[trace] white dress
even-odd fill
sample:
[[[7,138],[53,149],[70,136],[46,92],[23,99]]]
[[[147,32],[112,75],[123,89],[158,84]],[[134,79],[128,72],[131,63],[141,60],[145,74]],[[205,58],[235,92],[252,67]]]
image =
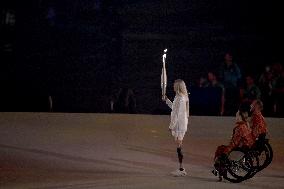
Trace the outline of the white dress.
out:
[[[171,116],[171,120],[169,128],[172,130],[172,135],[173,135],[175,139],[182,140],[187,130],[188,120],[189,114],[188,101],[188,97],[184,96],[176,95],[173,102],[171,102],[168,98],[166,101],[167,105],[172,109]]]

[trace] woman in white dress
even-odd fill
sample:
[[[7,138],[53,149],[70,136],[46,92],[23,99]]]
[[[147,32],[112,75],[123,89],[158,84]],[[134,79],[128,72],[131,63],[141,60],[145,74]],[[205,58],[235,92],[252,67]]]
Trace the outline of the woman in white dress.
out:
[[[187,89],[184,81],[180,79],[177,79],[174,83],[174,90],[176,94],[173,102],[171,102],[166,96],[164,99],[169,107],[172,109],[171,114],[171,120],[169,128],[169,130],[174,138],[176,142],[177,146],[177,151],[179,163],[179,169],[171,173],[175,176],[186,176],[187,174],[182,164],[183,157],[182,148],[182,144],[184,136],[187,130],[188,121],[189,115],[189,101]]]

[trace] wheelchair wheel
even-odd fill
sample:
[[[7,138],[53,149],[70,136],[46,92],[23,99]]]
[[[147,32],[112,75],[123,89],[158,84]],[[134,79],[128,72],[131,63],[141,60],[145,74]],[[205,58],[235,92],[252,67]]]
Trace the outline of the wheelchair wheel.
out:
[[[239,148],[235,148],[237,149],[233,149],[228,155],[227,172],[227,174],[223,175],[224,179],[234,183],[238,183],[248,179],[254,170],[253,165],[253,160],[250,154],[251,153],[248,153],[244,150]]]
[[[258,151],[256,151],[252,150],[248,152],[249,155],[251,159],[251,173],[248,175],[247,175],[246,179],[249,179],[253,177],[259,170],[260,163],[259,160]]]
[[[249,177],[250,178],[251,178],[258,172],[262,170],[268,166],[272,161],[273,157],[273,151],[271,146],[268,142],[268,140],[266,140],[264,144],[258,149],[256,149],[250,152],[253,156],[252,157],[254,158],[254,162],[257,161],[257,162],[258,163],[253,165],[254,170]]]
[[[267,140],[264,144],[263,148],[259,150],[258,155],[259,160],[259,164],[258,171],[260,171],[267,167],[272,161],[273,157],[273,151],[271,146],[268,142]]]

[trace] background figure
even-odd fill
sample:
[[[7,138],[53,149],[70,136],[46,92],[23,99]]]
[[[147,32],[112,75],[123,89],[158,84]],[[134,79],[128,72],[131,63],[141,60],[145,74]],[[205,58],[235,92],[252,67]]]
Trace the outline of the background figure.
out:
[[[276,116],[284,116],[284,70],[282,70],[281,75],[277,78],[274,91],[275,99],[275,105],[274,110],[276,114]]]
[[[50,94],[48,97],[48,102],[49,112],[52,112],[53,110],[53,102],[52,97]]]
[[[224,113],[225,96],[225,90],[224,85],[217,80],[217,77],[215,73],[211,71],[209,72],[208,73],[208,82],[209,80],[207,87],[216,89],[219,91],[217,91],[219,99],[216,99],[219,105],[217,108],[218,112],[217,111],[217,115],[223,115]]]
[[[136,113],[136,101],[133,90],[132,89],[124,88],[120,88],[118,94],[117,94],[115,99],[113,103],[113,109],[115,113]]]
[[[246,85],[244,89],[242,89],[240,93],[241,99],[242,102],[247,101],[250,103],[253,101],[261,98],[261,92],[259,88],[255,85],[254,79],[251,75],[247,75],[246,78]]]
[[[136,100],[134,92],[132,89],[128,89],[127,98],[128,113],[132,114],[137,113],[136,106]]]
[[[115,111],[114,107],[115,101],[116,99],[114,95],[111,95],[109,101],[109,103],[110,107],[109,105],[110,110],[109,108],[110,113],[114,113]]]
[[[273,76],[272,70],[271,70],[270,66],[266,66],[264,72],[260,75],[259,82],[259,88],[261,92],[261,99],[263,103],[265,108],[263,111],[264,115],[267,116],[272,116],[273,114],[273,106],[275,102],[275,98],[273,94],[273,90],[275,89],[275,80]]]
[[[201,76],[198,81],[198,86],[199,88],[203,88],[207,86],[208,85],[208,81],[206,77],[202,76]]]
[[[129,104],[125,101],[127,101],[127,91],[129,91],[125,88],[120,88],[118,92],[117,97],[114,104],[114,112],[117,113],[127,113],[127,108],[128,110],[127,104]]]
[[[225,115],[234,115],[238,108],[239,102],[239,82],[241,78],[241,72],[237,64],[233,62],[233,58],[231,54],[230,53],[226,53],[224,59],[224,63],[220,71],[220,76],[221,80],[223,83],[226,91],[225,96],[226,101],[225,102]]]

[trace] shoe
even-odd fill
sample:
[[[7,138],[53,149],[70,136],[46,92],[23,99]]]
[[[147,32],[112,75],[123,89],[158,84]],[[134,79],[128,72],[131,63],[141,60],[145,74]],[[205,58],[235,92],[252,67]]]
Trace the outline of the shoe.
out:
[[[212,173],[216,176],[218,176],[219,173],[218,172],[215,168],[213,171],[212,169]]]
[[[183,177],[187,175],[187,174],[184,168],[183,171],[181,171],[178,169],[175,171],[171,172],[171,176],[172,175],[175,177]]]

